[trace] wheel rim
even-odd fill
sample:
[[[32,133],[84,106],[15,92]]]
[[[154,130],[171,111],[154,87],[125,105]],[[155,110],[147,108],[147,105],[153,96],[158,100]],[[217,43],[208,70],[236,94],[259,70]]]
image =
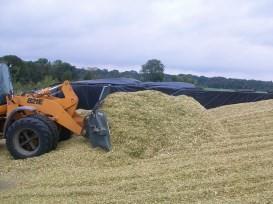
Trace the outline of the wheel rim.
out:
[[[14,145],[16,149],[19,153],[27,156],[35,154],[38,150],[40,145],[40,140],[38,135],[37,132],[34,131],[30,129],[23,129],[19,131],[15,134],[14,141]]]

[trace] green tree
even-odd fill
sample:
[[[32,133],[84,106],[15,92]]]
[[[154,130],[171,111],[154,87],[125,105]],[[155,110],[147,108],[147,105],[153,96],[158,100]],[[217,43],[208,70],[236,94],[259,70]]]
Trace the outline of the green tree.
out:
[[[21,81],[21,76],[23,76],[24,69],[25,69],[23,60],[20,58],[14,55],[7,55],[0,58],[0,62],[6,63],[11,69],[12,79],[15,81]]]
[[[72,72],[68,70],[64,72],[62,77],[62,81],[67,80],[72,80]]]
[[[111,70],[113,71],[109,71],[109,74],[111,78],[117,78],[121,75],[120,74],[118,70]]]
[[[180,75],[175,75],[172,77],[172,81],[179,82],[185,82],[194,84],[196,83],[193,78],[192,75],[178,74]]]
[[[94,78],[93,74],[91,70],[86,70],[85,74],[83,79],[86,80],[90,80]]]
[[[164,67],[165,67],[161,62],[161,61],[156,59],[152,59],[147,61],[146,64],[142,65],[142,68],[140,72],[142,76],[142,80],[145,81],[152,81],[156,82],[163,81],[164,77]]]
[[[54,61],[51,68],[52,72],[53,78],[57,79],[60,83],[61,82],[65,80],[69,80],[76,79],[76,68],[68,63],[64,62],[61,61],[61,60],[58,60]]]
[[[1,56],[0,61],[5,63],[9,66],[13,67],[14,66],[19,66],[17,67],[23,66],[23,60],[20,58],[14,55],[7,55],[2,57]]]

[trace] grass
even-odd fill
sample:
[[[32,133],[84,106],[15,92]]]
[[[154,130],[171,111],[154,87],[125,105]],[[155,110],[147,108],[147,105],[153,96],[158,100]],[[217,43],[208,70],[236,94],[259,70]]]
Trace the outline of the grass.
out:
[[[273,199],[273,157],[273,141],[272,137],[273,129],[273,101],[269,101],[228,106],[207,111],[191,98],[185,97],[173,98],[157,92],[139,92],[127,94],[123,93],[112,95],[108,98],[103,109],[107,112],[112,132],[113,151],[109,153],[91,149],[87,140],[82,137],[74,137],[70,140],[59,144],[57,150],[39,157],[25,160],[12,160],[5,148],[4,141],[0,142],[0,197],[1,203],[104,203],[271,203]]]

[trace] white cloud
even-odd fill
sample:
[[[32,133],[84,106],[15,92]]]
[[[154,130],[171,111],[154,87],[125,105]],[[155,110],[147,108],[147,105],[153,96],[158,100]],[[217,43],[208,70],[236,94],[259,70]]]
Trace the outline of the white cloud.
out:
[[[148,1],[142,0],[137,1],[129,0],[80,0],[76,2],[71,0],[46,0],[42,1],[28,0],[1,0],[0,34],[0,55],[15,54],[28,59],[34,59],[40,57],[46,57],[50,59],[61,59],[81,65],[110,64],[114,66],[131,66],[140,65],[150,58],[160,58],[167,68],[167,72],[174,73],[186,72],[207,75],[221,75],[231,77],[239,77],[272,80],[273,76],[271,71],[273,66],[273,17],[271,13],[273,5],[270,0],[232,0],[228,1],[222,0],[152,0]]]

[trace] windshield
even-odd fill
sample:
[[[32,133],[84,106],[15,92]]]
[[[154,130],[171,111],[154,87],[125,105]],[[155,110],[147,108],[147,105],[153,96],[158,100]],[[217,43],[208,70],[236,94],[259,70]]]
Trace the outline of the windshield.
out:
[[[13,88],[12,87],[11,80],[9,72],[9,67],[5,64],[0,64],[0,96],[3,96],[8,94],[12,92]]]

